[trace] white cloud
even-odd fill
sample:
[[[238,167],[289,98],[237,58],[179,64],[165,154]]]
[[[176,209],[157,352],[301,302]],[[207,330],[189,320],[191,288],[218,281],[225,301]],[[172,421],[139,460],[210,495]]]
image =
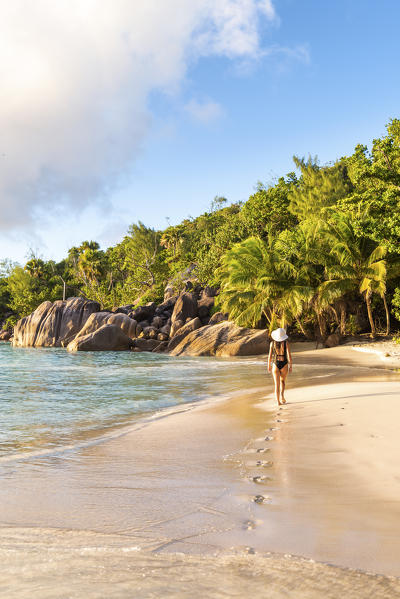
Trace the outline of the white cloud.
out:
[[[262,19],[275,20],[275,13],[271,0],[56,0],[12,0],[0,0],[1,17],[0,34],[0,74],[1,88],[0,121],[0,227],[5,231],[33,224],[40,213],[48,213],[62,206],[77,211],[109,194],[129,169],[141,149],[149,124],[150,116],[147,106],[148,95],[155,90],[168,92],[179,89],[189,64],[203,56],[220,55],[235,59],[250,59],[259,56],[261,46],[258,31]],[[193,101],[186,108],[203,121],[216,117],[221,109],[212,101],[202,104]]]
[[[187,105],[186,103],[185,109],[191,116],[202,123],[207,124],[220,118],[223,114],[223,110],[221,105],[211,100],[200,102],[194,99],[192,99]]]

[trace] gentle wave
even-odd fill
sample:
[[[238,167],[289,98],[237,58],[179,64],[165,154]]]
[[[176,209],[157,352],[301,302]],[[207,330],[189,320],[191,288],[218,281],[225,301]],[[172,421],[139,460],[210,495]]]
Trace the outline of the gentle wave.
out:
[[[176,357],[146,353],[116,352],[86,352],[70,354],[61,348],[14,348],[7,343],[0,346],[1,371],[0,376],[0,411],[2,422],[0,433],[0,461],[6,461],[71,449],[83,443],[89,443],[134,423],[140,418],[153,415],[163,410],[212,397],[221,397],[235,392],[262,386],[265,379],[265,363],[262,359],[246,358],[208,358]]]

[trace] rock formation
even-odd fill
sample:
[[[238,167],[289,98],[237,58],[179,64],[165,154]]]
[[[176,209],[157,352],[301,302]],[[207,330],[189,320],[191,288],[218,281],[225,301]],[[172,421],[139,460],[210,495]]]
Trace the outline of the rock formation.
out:
[[[200,328],[202,325],[200,318],[198,317],[190,320],[178,329],[177,333],[170,340],[168,344],[168,351],[172,351],[188,334]]]
[[[0,331],[0,341],[9,341],[12,335],[13,334],[9,331],[5,329],[4,329]]]
[[[205,326],[190,333],[171,351],[171,355],[209,356],[213,355],[220,356],[242,356],[264,354],[268,352],[268,336],[267,331],[241,328],[229,321],[225,321],[218,324]]]
[[[338,346],[341,342],[341,338],[340,334],[336,332],[337,333],[333,333],[326,338],[323,344],[325,348],[329,348]]]
[[[216,312],[211,317],[208,324],[210,324],[211,325],[220,323],[220,322],[228,320],[228,313]]]
[[[13,345],[23,347],[59,347],[63,344],[65,345],[77,335],[91,314],[100,311],[99,303],[78,297],[76,298],[70,298],[65,301],[60,300],[53,303],[48,301],[42,303],[34,312],[18,321],[14,329]]]
[[[111,313],[102,311],[90,315],[85,324],[75,337],[75,340],[88,334],[93,333],[105,324],[112,324],[118,326],[130,339],[136,337],[136,333],[137,325],[136,321],[131,318],[124,313]]]
[[[116,351],[129,350],[132,346],[132,340],[122,331],[120,327],[114,324],[104,324],[95,331],[82,336],[79,336],[69,343],[67,347],[68,351],[72,352],[77,351]]]
[[[169,352],[173,355],[209,355],[226,356],[259,354],[268,352],[267,331],[254,330],[241,328],[226,320],[229,315],[219,312],[210,317],[214,304],[216,290],[212,288],[203,289],[187,285],[187,290],[178,295],[168,297],[160,306],[152,303],[132,309],[135,304],[130,304],[107,311],[101,311],[98,303],[80,298],[71,298],[66,301],[44,302],[30,315],[20,320],[15,327],[13,344],[17,346],[65,346],[70,351],[102,351],[134,349],[134,351]]]
[[[198,310],[197,300],[194,294],[186,292],[182,292],[177,299],[172,313],[171,320],[172,328],[176,320],[182,321],[184,323],[189,319],[191,320],[197,316]]]

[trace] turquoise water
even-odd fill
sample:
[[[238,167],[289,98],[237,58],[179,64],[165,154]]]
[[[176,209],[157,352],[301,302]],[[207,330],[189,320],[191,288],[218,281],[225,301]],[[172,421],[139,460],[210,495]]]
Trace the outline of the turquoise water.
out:
[[[115,352],[84,352],[72,354],[61,348],[15,348],[3,342],[0,346],[0,414],[1,418],[0,437],[0,458],[16,454],[64,446],[96,437],[126,424],[145,415],[155,413],[164,408],[210,397],[226,395],[244,388],[262,386],[265,382],[265,367],[260,359],[173,358],[169,356],[147,353]]]

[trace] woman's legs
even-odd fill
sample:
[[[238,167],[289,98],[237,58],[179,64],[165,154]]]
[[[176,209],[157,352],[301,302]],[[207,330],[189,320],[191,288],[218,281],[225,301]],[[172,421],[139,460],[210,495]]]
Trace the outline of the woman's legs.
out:
[[[272,373],[275,385],[275,396],[277,401],[279,405],[281,405],[280,396],[280,391],[281,379],[280,372],[275,363],[272,366]]]
[[[287,364],[279,371],[280,379],[280,385],[281,399],[283,404],[287,402],[284,396],[285,388],[285,384],[286,378],[288,374],[288,366]]]

